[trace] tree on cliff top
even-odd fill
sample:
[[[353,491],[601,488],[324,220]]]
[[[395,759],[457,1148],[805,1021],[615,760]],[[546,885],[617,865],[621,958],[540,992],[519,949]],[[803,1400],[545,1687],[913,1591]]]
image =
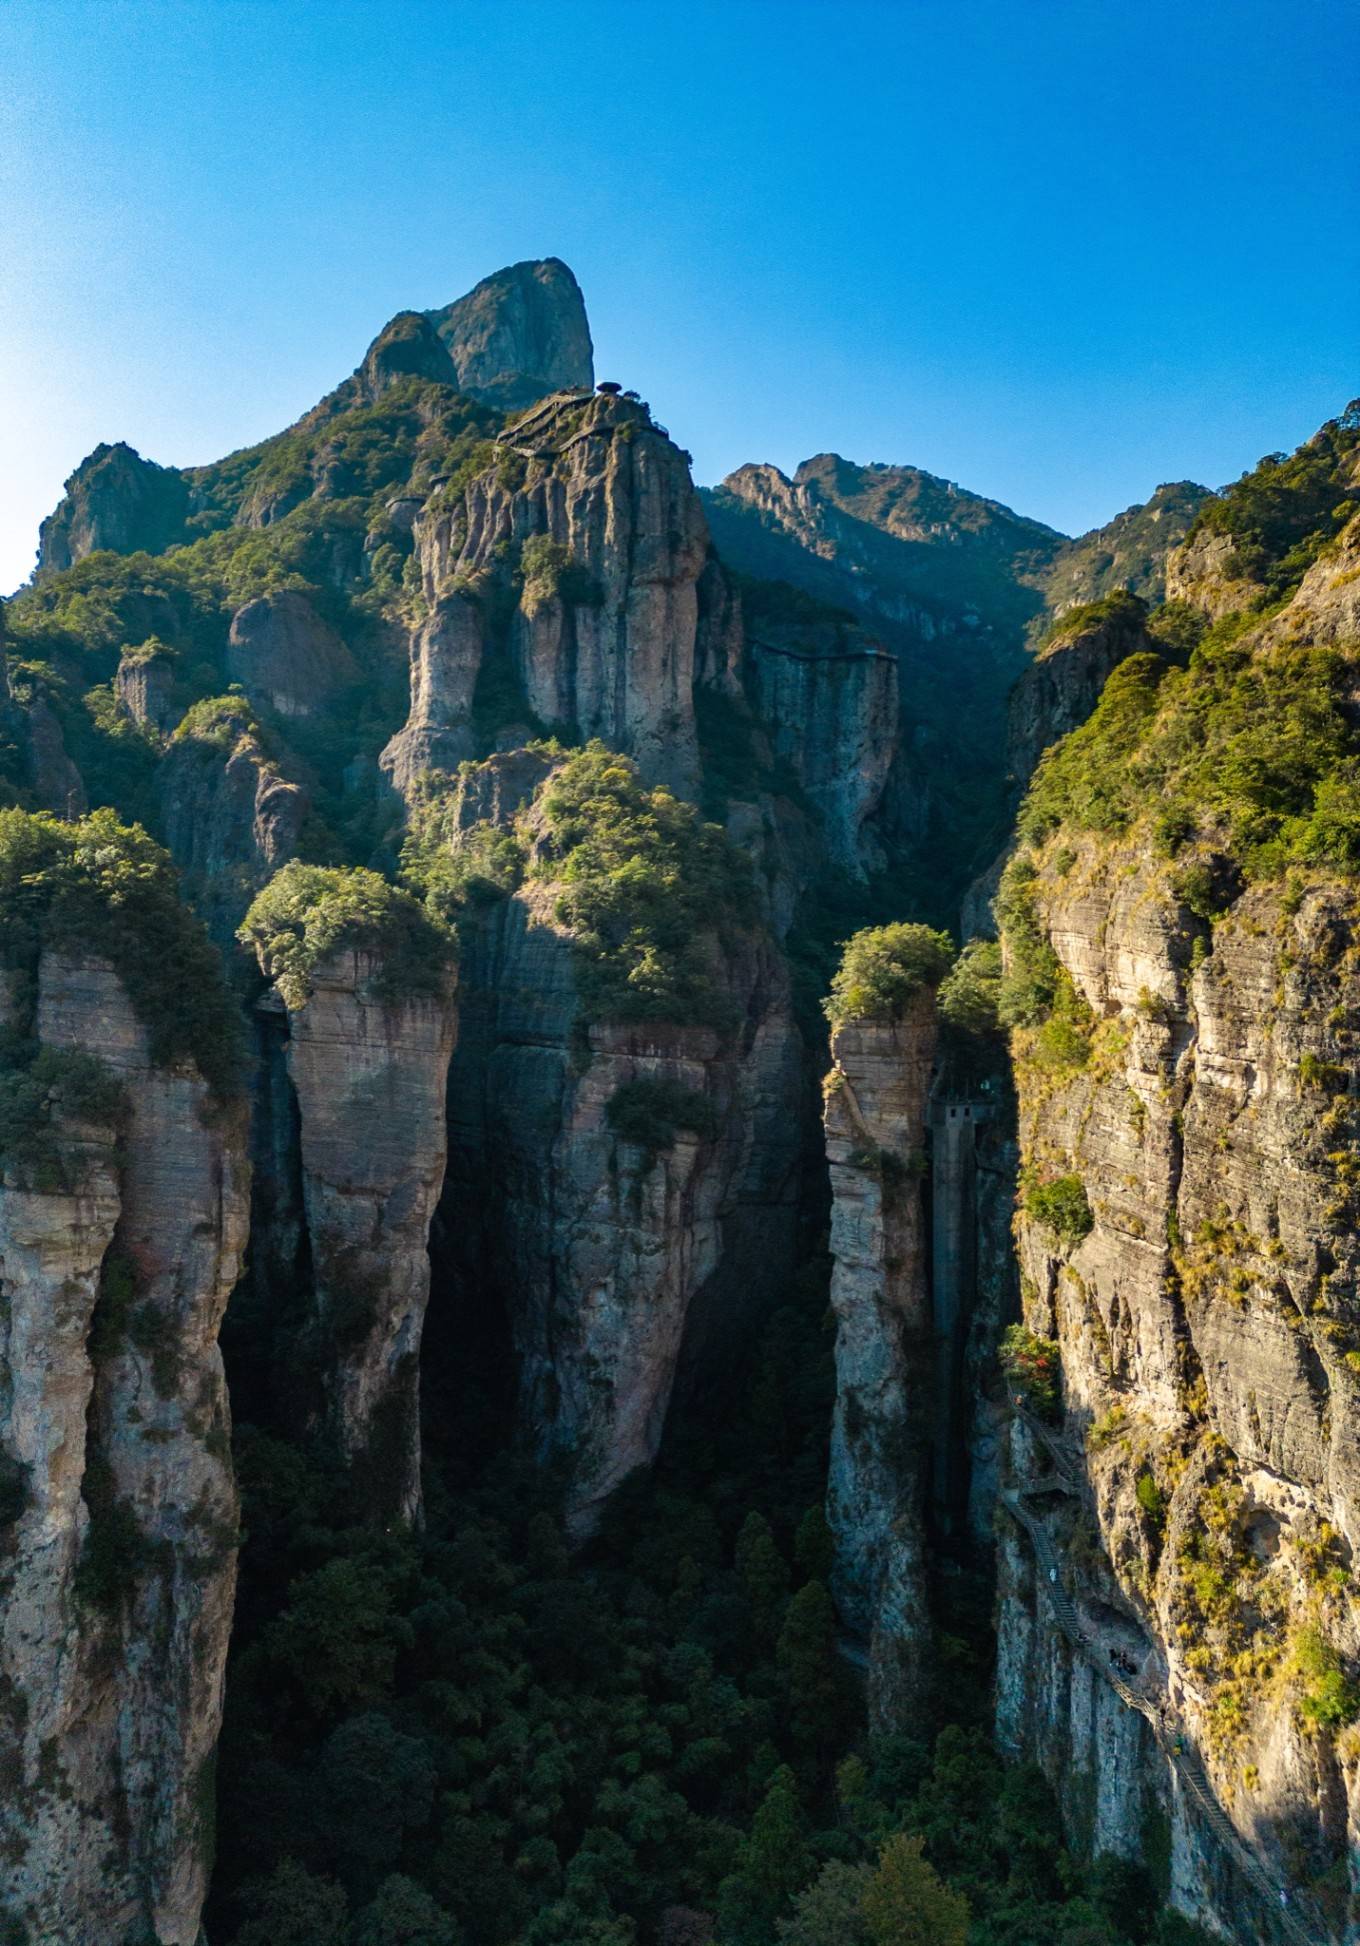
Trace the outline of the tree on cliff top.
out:
[[[379,992],[396,999],[441,993],[455,950],[452,936],[412,895],[367,869],[321,867],[294,860],[284,866],[254,900],[237,936],[255,949],[263,971],[276,982],[290,1008],[306,1004],[312,974],[328,955],[347,947],[369,951],[379,964],[374,983]]]
[[[852,1020],[890,1020],[899,1018],[907,1003],[924,988],[936,988],[948,973],[955,953],[948,935],[921,924],[900,923],[861,930],[848,941],[823,1008],[834,1029]]]

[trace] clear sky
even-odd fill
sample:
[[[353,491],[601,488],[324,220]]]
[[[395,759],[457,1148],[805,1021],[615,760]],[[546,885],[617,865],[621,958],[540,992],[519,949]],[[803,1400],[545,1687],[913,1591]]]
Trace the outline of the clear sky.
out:
[[[38,521],[91,446],[121,437],[163,463],[201,463],[282,428],[349,371],[390,314],[447,301],[504,262],[556,253],[573,265],[587,296],[601,374],[641,388],[711,482],[747,459],[795,464],[818,450],[919,464],[1072,532],[1100,522],[1168,478],[1223,483],[1269,450],[1294,445],[1360,390],[1360,10],[1352,0],[851,0],[634,0],[512,0],[0,0],[0,590],[28,574]]]

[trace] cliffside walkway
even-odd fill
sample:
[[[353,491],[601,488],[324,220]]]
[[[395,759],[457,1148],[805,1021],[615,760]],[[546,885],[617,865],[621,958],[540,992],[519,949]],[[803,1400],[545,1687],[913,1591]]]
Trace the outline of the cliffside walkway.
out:
[[[1046,1450],[1055,1473],[1021,1490],[1001,1488],[1000,1500],[1026,1534],[1041,1572],[1038,1579],[1062,1632],[1127,1706],[1139,1712],[1148,1722],[1159,1746],[1206,1823],[1242,1873],[1264,1901],[1278,1935],[1301,1946],[1322,1946],[1321,1936],[1309,1929],[1289,1907],[1279,1905],[1283,1885],[1271,1876],[1221,1806],[1199,1756],[1182,1730],[1168,1720],[1162,1703],[1129,1683],[1111,1664],[1097,1633],[1084,1622],[1062,1579],[1060,1557],[1043,1522],[1024,1503],[1032,1494],[1056,1489],[1075,1495],[1079,1489],[1065,1452],[1051,1431],[1021,1407],[1015,1414]]]

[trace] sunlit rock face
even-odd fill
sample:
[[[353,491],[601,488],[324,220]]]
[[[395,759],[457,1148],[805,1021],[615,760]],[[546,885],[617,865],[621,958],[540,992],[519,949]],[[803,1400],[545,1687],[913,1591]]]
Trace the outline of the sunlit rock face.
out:
[[[188,506],[188,489],[180,472],[144,459],[124,442],[96,447],[65,483],[64,499],[40,527],[38,569],[66,569],[96,550],[158,552],[181,537]]]
[[[594,384],[593,349],[582,293],[571,270],[557,258],[523,262],[494,273],[459,300],[427,315],[451,359],[459,389],[492,404],[511,410],[558,390],[588,388]]]
[[[547,400],[506,433],[499,462],[460,491],[432,496],[415,530],[429,617],[414,644],[409,748],[388,751],[388,768],[405,774],[438,736],[449,757],[462,748],[478,680],[498,682],[508,697],[501,714],[513,723],[517,696],[522,740],[528,723],[601,738],[636,758],[646,778],[692,791],[698,767],[693,698],[699,618],[698,582],[708,560],[707,530],[685,457],[639,404],[622,397],[568,395]]]
[[[1063,1231],[1031,1193],[1016,1219],[1026,1324],[1059,1348],[1064,1409],[1058,1429],[1076,1491],[1059,1486],[1036,1502],[1094,1647],[1076,1651],[1057,1626],[1024,1534],[1008,1526],[1002,1544],[998,1708],[1003,1745],[1039,1758],[1062,1788],[1074,1837],[1136,1857],[1151,1817],[1170,1824],[1169,1887],[1177,1903],[1240,1936],[1256,1937],[1262,1898],[1171,1775],[1153,1736],[1114,1704],[1103,1674],[1115,1654],[1202,1760],[1217,1804],[1318,1937],[1341,1936],[1349,1839],[1360,1807],[1360,1770],[1352,1737],[1310,1706],[1309,1658],[1325,1653],[1352,1667],[1360,1637],[1348,1570],[1360,1535],[1354,1145],[1348,1086],[1360,999],[1360,919],[1353,880],[1325,868],[1247,886],[1227,882],[1212,925],[1188,904],[1181,865],[1129,840],[1063,831],[1037,853],[1036,906],[1044,934],[1095,1020],[1089,1058],[1057,1071],[1022,1035],[1016,1045],[1024,1182],[1079,1181],[1089,1214]],[[1247,655],[1281,639],[1301,649],[1333,640],[1353,591],[1335,556],[1312,571],[1290,607],[1242,639]],[[1017,1429],[1002,1472],[1012,1488],[1054,1476],[1050,1456]]]

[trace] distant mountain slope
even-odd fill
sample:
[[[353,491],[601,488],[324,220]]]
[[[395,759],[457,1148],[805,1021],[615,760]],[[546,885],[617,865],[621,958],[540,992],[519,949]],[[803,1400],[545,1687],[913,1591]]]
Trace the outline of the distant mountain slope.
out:
[[[358,419],[363,408],[376,408],[394,386],[417,380],[449,388],[501,410],[517,409],[555,390],[593,386],[593,353],[584,302],[574,275],[559,259],[513,265],[486,278],[457,302],[431,313],[402,312],[380,331],[357,371],[283,432],[207,466],[163,468],[124,443],[98,446],[67,478],[63,500],[41,526],[38,571],[69,568],[94,550],[159,553],[230,525],[266,527],[315,495],[332,498],[371,492],[387,481],[404,482],[409,451],[387,418]]]
[[[1182,543],[1205,503],[1213,497],[1210,490],[1189,481],[1161,484],[1146,502],[1132,506],[1107,523],[1069,542],[1057,555],[1043,585],[1049,608],[1056,616],[1077,605],[1098,600],[1120,588],[1154,601],[1163,598],[1167,556]]]
[[[1061,534],[1000,504],[911,466],[859,465],[833,453],[804,460],[790,480],[772,465],[750,465],[738,469],[708,495],[710,519],[719,549],[743,568],[757,556],[792,567],[798,557],[778,544],[788,540],[823,566],[799,569],[804,580],[820,579],[819,594],[890,615],[920,606],[936,616],[948,612],[1002,628],[1020,627],[1042,604],[1036,588],[1065,543]]]

